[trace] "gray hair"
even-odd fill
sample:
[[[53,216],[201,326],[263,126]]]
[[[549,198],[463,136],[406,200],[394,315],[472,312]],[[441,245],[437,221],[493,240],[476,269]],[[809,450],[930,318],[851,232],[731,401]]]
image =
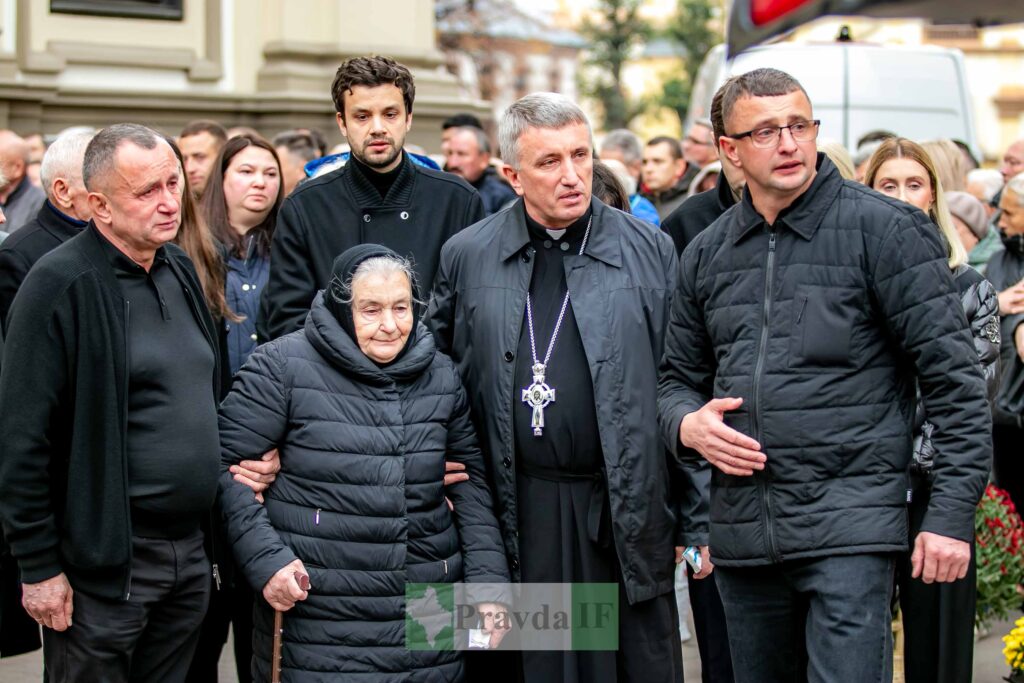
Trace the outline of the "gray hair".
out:
[[[413,304],[420,305],[424,303],[417,298],[417,280],[411,260],[402,256],[383,255],[369,258],[363,261],[358,265],[350,278],[343,282],[336,277],[332,279],[325,295],[331,296],[336,302],[348,305],[353,303],[354,286],[361,279],[373,274],[388,275],[400,273],[406,276],[410,284],[410,297]]]
[[[63,178],[71,185],[83,184],[83,162],[86,148],[93,137],[93,133],[78,132],[64,133],[53,141],[47,149],[42,160],[40,170],[40,180],[48,199],[53,200],[52,190],[54,179]]]
[[[530,128],[560,129],[573,124],[584,124],[590,133],[590,124],[582,109],[568,98],[560,94],[548,92],[538,92],[524,96],[511,105],[503,115],[499,125],[498,137],[502,160],[516,170],[519,170],[519,140]]]
[[[620,128],[612,130],[604,137],[600,148],[602,153],[606,150],[617,150],[621,152],[625,164],[633,164],[642,160],[643,154],[643,150],[641,141],[639,137],[631,131],[627,129]]]
[[[1018,205],[1024,207],[1024,171],[1011,178],[1006,182],[1005,188],[1013,192],[1017,200]]]
[[[984,201],[991,202],[995,196],[1003,186],[1003,178],[1001,173],[995,169],[986,169],[981,168],[972,170],[967,173],[967,184],[978,183],[983,188]]]
[[[807,96],[806,91],[796,79],[787,73],[773,68],[759,68],[730,79],[725,85],[722,100],[722,111],[723,121],[727,125],[732,111],[737,101],[744,97],[770,97],[783,96],[799,90]],[[732,131],[738,133],[744,131]]]
[[[459,126],[454,128],[455,132],[466,132],[470,133],[475,137],[478,147],[478,152],[486,152],[489,156],[492,152],[491,144],[486,133],[481,129],[474,126]]]
[[[154,130],[141,124],[127,123],[119,123],[107,127],[99,131],[89,143],[85,151],[82,174],[84,184],[89,191],[96,191],[98,182],[113,170],[117,150],[123,143],[128,142],[146,150],[152,150],[160,144],[168,144],[161,135]]]

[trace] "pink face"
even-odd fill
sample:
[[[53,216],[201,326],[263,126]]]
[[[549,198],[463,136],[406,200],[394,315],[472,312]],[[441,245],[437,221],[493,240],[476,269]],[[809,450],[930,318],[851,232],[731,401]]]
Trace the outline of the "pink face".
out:
[[[257,224],[268,214],[275,204],[281,187],[281,175],[277,161],[268,150],[255,146],[248,146],[233,156],[224,174],[223,188],[230,221],[237,227],[236,223]]]
[[[891,158],[880,165],[874,179],[873,188],[882,193],[910,204],[928,213],[934,202],[935,196],[927,169],[918,162],[909,158]]]
[[[505,167],[504,172],[514,190],[523,197],[528,212],[532,218],[548,228],[559,229],[567,227],[586,213],[590,205],[593,170],[593,160],[590,128],[582,123],[575,123],[557,129],[547,128],[530,128],[519,137],[519,168]]]
[[[160,142],[150,151],[130,143],[123,143],[116,152],[116,167],[105,190],[96,194],[99,201],[93,206],[100,206],[102,211],[101,220],[110,226],[109,230],[119,246],[124,247],[132,258],[145,258],[161,246],[175,238],[180,224],[182,181],[180,168],[175,154],[167,143]]]
[[[771,147],[760,148],[754,145],[750,136],[738,139],[726,137],[723,141],[723,151],[730,161],[743,170],[747,185],[756,196],[769,197],[776,201],[795,199],[810,185],[814,177],[817,149],[815,139],[798,141],[793,136],[790,129],[782,132],[777,143]],[[741,97],[735,104],[726,125],[726,130],[734,135],[766,127],[785,126],[812,119],[811,105],[804,92],[797,90],[785,95],[765,97]]]

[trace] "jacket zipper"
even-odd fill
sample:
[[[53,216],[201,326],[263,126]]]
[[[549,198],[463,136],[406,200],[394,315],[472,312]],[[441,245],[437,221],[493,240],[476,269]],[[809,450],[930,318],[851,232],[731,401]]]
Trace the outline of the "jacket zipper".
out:
[[[764,303],[762,313],[762,326],[755,369],[753,388],[753,408],[751,415],[754,427],[754,439],[763,444],[761,429],[761,406],[760,393],[769,333],[772,288],[776,240],[776,231],[770,227],[768,231],[769,235],[769,244],[766,267],[764,293]],[[762,516],[764,520],[766,550],[770,560],[775,563],[782,561],[775,544],[772,503],[768,483],[768,462],[764,471],[755,472],[759,494],[761,498]]]
[[[128,492],[127,451],[127,444],[126,440],[127,430],[128,397],[130,389],[130,302],[124,299],[124,352],[122,411],[122,456],[125,480],[125,497],[126,517],[128,521],[129,531],[127,542],[129,546],[129,562],[125,582],[124,598],[127,602],[130,598],[132,575],[132,560],[133,554],[131,532],[130,496]]]

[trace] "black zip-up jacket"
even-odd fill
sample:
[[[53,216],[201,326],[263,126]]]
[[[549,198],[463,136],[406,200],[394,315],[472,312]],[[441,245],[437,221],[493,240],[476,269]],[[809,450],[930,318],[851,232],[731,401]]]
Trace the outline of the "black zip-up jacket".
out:
[[[711,553],[722,566],[753,566],[827,555],[906,551],[908,531],[905,503],[912,446],[915,375],[935,429],[932,497],[921,529],[968,542],[974,535],[974,510],[987,479],[991,454],[990,418],[979,360],[937,229],[921,211],[842,178],[829,160],[818,154],[818,174],[808,189],[769,227],[753,207],[749,194],[694,240],[684,253],[667,336],[659,390],[659,407],[664,439],[682,458],[696,455],[679,444],[680,421],[714,397],[741,397],[744,405],[724,417],[729,426],[758,440],[767,458],[765,470],[748,477],[730,476],[714,469],[711,496]]]
[[[130,590],[131,540],[127,468],[128,306],[95,226],[91,223],[83,232],[43,257],[28,274],[12,306],[0,380],[0,509],[6,537],[25,583],[35,583],[65,572],[74,590],[109,599],[125,598]],[[216,397],[220,390],[220,361],[216,330],[205,304],[193,265],[179,247],[169,244],[164,246],[170,267],[183,288],[195,317],[217,358],[210,386]]]
[[[447,239],[460,230],[484,217],[483,205],[478,193],[462,177],[414,165],[405,154],[399,174],[383,200],[373,185],[350,163],[335,171],[303,183],[285,201],[280,211],[271,249],[272,269],[262,297],[262,315],[257,322],[259,337],[264,341],[301,329],[316,293],[329,284],[334,259],[350,247],[365,243],[381,244],[413,259],[419,286],[425,292],[433,281],[441,248]]]
[[[672,544],[675,521],[669,491],[667,455],[657,433],[657,364],[661,355],[677,259],[669,236],[650,224],[594,200],[590,203],[593,214],[592,231],[583,255],[565,257],[567,287],[591,374],[612,520],[612,534],[628,598],[632,604],[669,592],[673,586]],[[521,200],[458,234],[444,246],[427,316],[441,351],[450,355],[461,373],[495,493],[497,511],[514,581],[519,579],[517,508],[530,502],[517,500],[513,410],[523,388],[514,384],[515,355],[524,321],[526,300],[534,264]]]

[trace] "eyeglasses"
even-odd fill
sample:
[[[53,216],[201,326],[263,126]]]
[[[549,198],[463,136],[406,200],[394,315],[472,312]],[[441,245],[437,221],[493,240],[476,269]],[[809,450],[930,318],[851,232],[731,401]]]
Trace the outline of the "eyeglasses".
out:
[[[756,148],[768,148],[776,146],[780,141],[782,131],[788,129],[794,140],[803,142],[816,139],[821,120],[803,120],[784,126],[767,126],[758,128],[742,133],[726,136],[736,140],[749,137]]]

